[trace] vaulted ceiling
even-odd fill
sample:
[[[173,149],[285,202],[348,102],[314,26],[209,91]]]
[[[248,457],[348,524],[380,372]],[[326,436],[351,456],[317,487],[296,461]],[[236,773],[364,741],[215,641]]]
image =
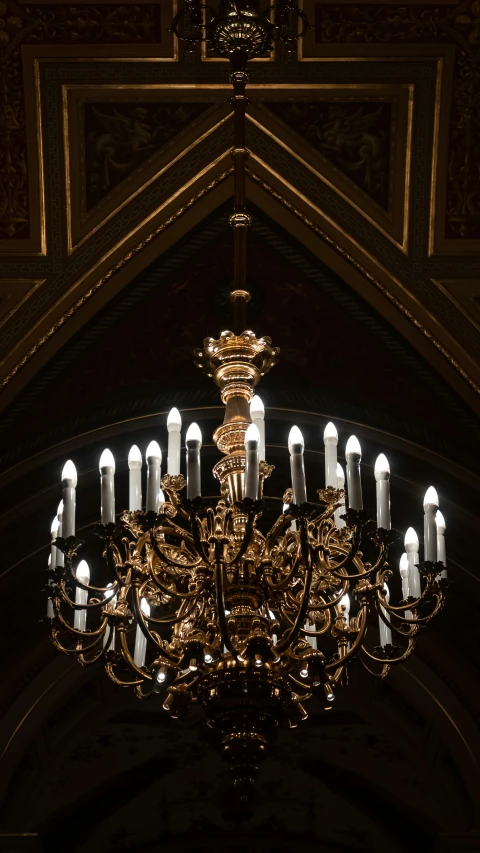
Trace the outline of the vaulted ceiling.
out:
[[[321,483],[323,467],[319,436],[327,418],[335,418],[343,441],[355,429],[364,447],[365,494],[374,502],[372,467],[378,449],[386,450],[393,468],[395,524],[403,531],[420,512],[424,487],[436,481],[452,535],[449,541],[451,603],[411,664],[380,685],[358,676],[331,716],[316,705],[304,730],[279,735],[278,751],[259,788],[259,806],[239,834],[228,808],[228,781],[196,720],[179,731],[159,708],[111,690],[98,675],[56,659],[37,620],[42,615],[46,536],[58,498],[58,475],[65,457],[73,455],[80,473],[79,526],[87,534],[98,513],[98,452],[108,443],[116,455],[119,495],[127,492],[126,455],[132,441],[165,440],[165,411],[176,404],[209,435],[221,416],[216,389],[192,367],[192,350],[229,323],[231,271],[232,122],[228,65],[201,48],[187,55],[169,32],[174,3],[0,3],[0,543],[0,579],[5,637],[1,650],[0,829],[41,834],[14,844],[59,853],[218,849],[264,853],[322,841],[326,851],[389,851],[477,849],[479,821],[480,753],[478,692],[480,625],[471,615],[480,604],[480,582],[474,558],[478,526],[480,373],[480,21],[478,3],[302,3],[312,26],[295,53],[277,46],[270,57],[251,63],[248,120],[248,199],[253,218],[249,246],[250,324],[281,347],[281,360],[260,391],[267,405],[267,454],[277,467],[267,489],[273,513],[288,479],[284,433],[294,416],[306,435],[309,476]],[[140,832],[134,822],[140,801],[148,814]],[[203,451],[208,462],[217,452],[207,438]],[[214,486],[204,464],[205,493]]]

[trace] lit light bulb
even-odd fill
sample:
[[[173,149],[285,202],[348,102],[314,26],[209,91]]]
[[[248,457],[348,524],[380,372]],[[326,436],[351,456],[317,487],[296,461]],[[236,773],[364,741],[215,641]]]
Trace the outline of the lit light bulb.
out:
[[[149,444],[146,451],[146,456],[147,460],[150,458],[158,459],[161,461],[162,457],[162,453],[157,441],[153,440]]]
[[[251,423],[246,430],[244,442],[245,446],[249,443],[254,442],[258,445],[260,441],[260,434],[258,428],[255,423]]]
[[[353,454],[358,454],[361,458],[361,447],[358,438],[353,434],[348,440],[346,445],[346,449],[345,451],[346,455]]]
[[[290,431],[288,439],[288,445],[290,452],[293,447],[298,446],[304,447],[304,441],[303,436],[300,430],[297,426],[293,426]]]
[[[160,504],[165,503],[165,495],[162,489],[160,489],[158,495],[158,503]]]
[[[50,530],[52,538],[56,538],[60,524],[58,517],[56,515],[52,522]]]
[[[262,667],[263,663],[263,660],[261,655],[259,654],[255,654],[254,662],[255,666],[255,667],[259,668]]]
[[[425,509],[428,506],[434,506],[439,507],[439,502],[438,495],[434,487],[430,486],[426,491],[423,504]]]
[[[57,517],[59,517],[63,515],[63,500],[61,500],[58,506],[57,513]]]
[[[130,450],[128,456],[128,465],[129,469],[136,469],[141,468],[142,464],[142,455],[140,450],[137,445],[133,445]]]
[[[81,560],[76,570],[76,578],[82,583],[86,585],[90,582],[90,572],[88,564],[85,560]]]
[[[419,542],[418,537],[415,530],[411,527],[409,527],[406,532],[404,541],[404,545],[407,551],[409,550],[418,549]]]
[[[213,661],[213,657],[210,653],[206,652],[205,652],[204,656],[204,660],[207,665],[212,663]]]
[[[72,482],[74,489],[77,484],[77,471],[75,466],[72,460],[68,460],[65,464],[63,468],[61,479],[63,481],[67,480]]]
[[[168,432],[174,430],[179,431],[182,425],[182,421],[181,416],[179,410],[174,406],[170,411],[167,418],[167,428]]]
[[[404,577],[408,577],[408,571],[409,565],[408,560],[408,556],[406,552],[404,552],[401,557],[400,560],[400,565],[399,567],[401,576]]]
[[[151,610],[150,605],[146,599],[142,597],[141,602],[141,609],[142,611],[147,617],[150,616]]]
[[[338,483],[338,488],[341,489],[344,487],[345,483],[345,476],[343,468],[341,464],[337,462],[337,467],[336,471]]]
[[[160,684],[165,682],[167,677],[168,671],[166,667],[161,667],[158,672],[157,675],[157,680]]]
[[[324,443],[332,443],[337,444],[338,440],[338,433],[336,428],[333,422],[328,422],[326,426],[324,432]]]
[[[325,696],[328,702],[330,702],[330,703],[334,701],[335,697],[330,684],[326,683],[324,687]]]
[[[99,465],[100,473],[102,470],[102,468],[112,468],[115,473],[115,461],[112,453],[107,447],[102,453],[100,458]]]
[[[348,593],[345,593],[345,594],[340,601],[340,605],[346,617],[348,617],[350,610],[350,599]]]
[[[202,442],[202,434],[200,429],[197,423],[193,422],[188,428],[186,435],[186,440],[187,444],[190,441],[199,442],[201,448]]]
[[[305,663],[300,670],[300,676],[303,678],[307,678],[308,676],[308,663]]]
[[[250,403],[250,414],[252,418],[264,418],[265,414],[265,407],[259,395],[255,395]]]
[[[444,517],[440,510],[438,510],[436,514],[435,521],[436,521],[437,529],[440,534],[444,534],[446,530],[446,525]]]
[[[375,477],[378,481],[380,474],[390,474],[390,467],[386,456],[382,452],[377,458],[375,464],[374,471]]]

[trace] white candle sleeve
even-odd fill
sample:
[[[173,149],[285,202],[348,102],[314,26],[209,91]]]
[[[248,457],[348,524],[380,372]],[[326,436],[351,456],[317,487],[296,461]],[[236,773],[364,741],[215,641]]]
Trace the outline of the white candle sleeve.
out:
[[[63,538],[63,499],[59,504],[57,512],[58,524],[57,538]],[[64,553],[58,548],[56,548],[56,558],[55,563],[56,567],[64,567]]]
[[[429,487],[425,495],[424,502],[424,561],[437,562],[437,528],[435,518],[438,508],[438,496],[434,487]]]
[[[201,495],[201,480],[200,453],[202,442],[201,431],[196,423],[192,423],[187,430],[186,441],[186,457],[187,479],[187,498],[192,500]]]
[[[299,505],[307,501],[304,461],[304,442],[302,434],[298,427],[294,426],[290,431],[288,443],[290,455],[291,473],[293,496],[293,500],[294,504]]]
[[[377,523],[377,528],[391,529],[390,496],[390,470],[388,461],[384,454],[380,454],[376,460],[374,473],[376,482]]]
[[[391,630],[387,624],[383,620],[379,614],[379,622],[380,644],[383,648],[387,645],[392,645],[392,634]],[[384,588],[384,597],[387,604],[389,604],[390,597],[388,587],[385,583]],[[384,607],[381,604],[380,607],[381,611],[384,617],[388,620],[388,614]]]
[[[56,515],[52,522],[50,531],[51,535],[51,549],[49,565],[53,570],[57,564],[57,558],[58,550],[55,544],[59,529],[59,521]]]
[[[347,473],[347,486],[348,502],[349,508],[357,510],[363,509],[363,503],[360,468],[361,456],[361,448],[357,438],[352,435],[347,442],[346,451]]]
[[[139,625],[137,625],[135,640],[134,657],[134,662],[139,669],[145,665],[147,643],[147,639]],[[150,607],[148,603],[145,599],[141,599],[141,608],[143,612],[147,617],[150,616]]]
[[[437,561],[443,562],[443,568],[440,574],[440,578],[447,578],[447,571],[446,544],[445,535],[446,527],[445,520],[442,513],[438,509],[436,516],[437,538]]]
[[[177,408],[173,408],[169,413],[167,420],[168,442],[167,475],[180,475],[181,440],[181,429],[182,423],[181,416]]]
[[[151,441],[146,450],[147,468],[147,481],[146,512],[158,512],[158,497],[160,489],[162,453],[158,444],[156,441]]]
[[[325,481],[326,487],[330,487],[338,488],[337,481],[337,454],[338,434],[335,425],[330,421],[325,428],[324,433],[325,474]]]
[[[103,647],[105,648],[107,644],[107,640],[110,636],[110,638],[107,651],[115,649],[115,628],[112,628],[110,633],[110,628],[107,629],[103,638]],[[109,595],[107,591],[105,594],[105,603],[109,603],[114,608],[118,600],[116,595]],[[111,583],[107,585],[110,587],[113,585]]]
[[[247,428],[244,441],[246,457],[245,470],[245,497],[254,500],[258,498],[259,478],[259,442],[260,438],[258,430],[254,422]]]
[[[54,616],[54,611],[52,599],[48,598],[47,601],[47,609],[46,613],[47,617],[52,619]],[[53,556],[49,555],[48,560],[48,567],[51,568],[52,566],[52,557]],[[52,582],[49,578],[47,586],[51,586]]]
[[[105,525],[111,523],[115,523],[115,498],[114,485],[115,463],[113,455],[109,449],[105,449],[101,456],[99,465],[101,485],[101,523]]]
[[[341,528],[345,527],[345,520],[341,516],[345,514],[345,501],[343,498],[343,501],[335,512],[334,515],[335,524],[337,528]],[[345,478],[344,471],[340,463],[337,463],[337,489],[343,490],[345,486]]]
[[[87,610],[74,610],[74,629],[81,631],[86,631]],[[88,585],[90,580],[90,573],[88,565],[83,559],[77,567],[76,574],[77,579],[84,584]],[[78,605],[84,606],[88,604],[88,591],[76,586],[75,603]]]
[[[75,534],[76,489],[77,481],[77,473],[74,463],[69,459],[65,464],[62,473],[63,501],[63,518],[62,523],[63,537],[66,538]]]
[[[129,511],[136,511],[142,509],[142,486],[141,482],[142,460],[141,452],[137,445],[133,445],[130,450],[128,456],[129,478]]]
[[[408,560],[408,578],[409,594],[416,599],[420,597],[421,591],[421,587],[420,576],[418,568],[419,560],[419,542],[418,537],[414,529],[410,527],[406,532],[404,544]]]
[[[317,637],[313,636],[305,635],[305,638],[312,648],[312,649],[317,650]],[[304,625],[305,630],[316,630],[316,626],[315,623],[310,621],[310,619],[307,619],[305,626]]]
[[[259,433],[259,446],[258,450],[259,454],[259,461],[265,461],[265,410],[264,405],[261,399],[258,395],[255,395],[250,404],[250,413],[253,425],[254,423],[257,428]]]

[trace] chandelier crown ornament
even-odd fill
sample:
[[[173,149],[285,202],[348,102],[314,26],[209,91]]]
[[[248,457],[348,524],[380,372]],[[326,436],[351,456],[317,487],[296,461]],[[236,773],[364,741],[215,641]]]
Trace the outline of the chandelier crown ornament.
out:
[[[98,566],[92,561],[92,577],[81,552],[84,544],[75,535],[77,471],[69,460],[62,474],[63,497],[50,531],[47,620],[52,642],[59,651],[76,656],[82,666],[101,665],[115,684],[133,689],[139,698],[157,697],[172,718],[184,717],[193,702],[201,706],[242,800],[268,752],[278,727],[294,727],[307,716],[308,701],[314,696],[329,708],[339,688],[347,687],[351,661],[358,660],[371,675],[384,678],[392,665],[406,660],[414,649],[419,633],[442,608],[446,587],[445,523],[438,513],[438,495],[430,487],[424,505],[424,561],[420,562],[418,537],[412,527],[407,530],[400,572],[402,600],[392,605],[388,583],[394,574],[389,555],[398,533],[391,529],[389,460],[381,453],[375,465],[377,518],[363,509],[361,447],[356,436],[349,437],[345,450],[347,479],[337,457],[339,435],[331,421],[324,430],[325,481],[315,500],[308,501],[304,438],[297,425],[288,434],[291,482],[283,497],[283,511],[269,528],[264,521],[263,485],[272,472],[265,443],[265,407],[254,391],[261,378],[277,363],[279,351],[268,337],[259,337],[247,327],[247,235],[250,217],[245,208],[245,126],[247,59],[269,49],[275,34],[288,40],[292,17],[305,18],[292,2],[281,0],[262,14],[256,0],[221,0],[218,15],[194,0],[187,0],[171,26],[180,38],[206,38],[220,54],[231,57],[235,130],[233,154],[235,174],[234,212],[231,218],[234,240],[233,330],[205,340],[195,353],[196,363],[218,386],[226,415],[212,437],[221,456],[213,467],[220,498],[202,499],[201,480],[202,433],[198,424],[190,423],[182,446],[182,416],[172,407],[166,422],[168,441],[166,473],[162,474],[162,453],[156,438],[146,447],[146,494],[142,489],[142,454],[135,444],[128,453],[129,507],[117,514],[115,506],[115,460],[110,450],[104,450],[99,461],[101,520],[96,532],[103,542],[103,586],[97,582]]]

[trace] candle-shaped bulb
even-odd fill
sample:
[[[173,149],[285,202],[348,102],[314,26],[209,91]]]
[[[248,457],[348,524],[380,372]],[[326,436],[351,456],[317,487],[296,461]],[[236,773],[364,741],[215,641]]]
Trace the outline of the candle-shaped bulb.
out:
[[[77,471],[75,466],[72,460],[68,460],[64,465],[61,477],[62,481],[67,481],[75,488],[77,484]]]
[[[180,431],[182,425],[182,421],[181,416],[179,410],[174,406],[170,411],[167,418],[167,428],[168,432],[175,431]]]
[[[103,468],[109,468],[113,469],[113,474],[115,471],[115,461],[112,453],[107,447],[102,453],[100,458],[99,467],[101,473]]]
[[[90,572],[88,564],[85,560],[81,560],[76,570],[76,576],[78,580],[82,583],[86,585],[90,582]]]
[[[418,550],[419,542],[418,537],[415,530],[411,527],[409,527],[406,532],[404,542],[405,547],[406,551],[413,550]]]
[[[345,484],[345,477],[344,470],[341,464],[337,462],[336,474],[337,472],[337,486],[339,489],[343,489]]]
[[[144,614],[148,617],[150,614],[151,610],[150,605],[146,599],[142,597],[141,602],[141,609]]]
[[[427,490],[425,494],[424,501],[424,508],[431,506],[438,507],[439,503],[438,495],[434,487],[430,486]]]
[[[259,419],[265,417],[265,407],[259,395],[255,395],[250,403],[250,414],[253,419]]]
[[[351,435],[346,444],[346,449],[345,451],[346,455],[353,454],[358,454],[361,458],[361,447],[359,441],[355,435]]]
[[[295,447],[301,447],[303,452],[304,445],[304,441],[303,436],[300,430],[297,426],[293,426],[290,431],[288,439],[288,445],[290,452]]]
[[[440,510],[438,510],[436,514],[435,521],[436,521],[437,531],[440,534],[444,534],[446,530],[446,526],[444,517]]]
[[[377,481],[381,478],[386,478],[385,475],[390,475],[390,467],[386,456],[382,452],[377,458],[375,463],[374,474]]]
[[[128,456],[128,466],[130,470],[137,469],[142,467],[142,455],[140,450],[137,445],[133,445],[130,450]]]
[[[186,442],[188,447],[188,442],[199,442],[201,448],[202,440],[202,434],[200,429],[197,423],[193,422],[188,428],[186,435]]]
[[[253,422],[248,427],[245,434],[245,440],[244,438],[245,448],[248,444],[253,443],[258,444],[260,440],[260,436],[259,431],[257,427]]]
[[[157,459],[161,461],[162,457],[162,453],[157,441],[153,440],[149,444],[146,451],[146,456],[147,460],[151,458],[153,459]]]
[[[56,538],[58,534],[59,527],[60,523],[57,515],[55,517],[52,522],[50,530],[52,538]]]
[[[58,506],[57,513],[57,517],[60,519],[63,514],[63,500],[61,500]]]
[[[400,572],[402,579],[408,577],[408,570],[409,566],[408,561],[408,556],[406,552],[404,552],[401,557],[399,566]]]
[[[350,610],[350,599],[348,593],[346,593],[342,598],[340,601],[340,605],[342,608],[344,614],[347,618],[347,622]]]
[[[383,592],[386,603],[389,604],[390,600],[390,594],[389,589],[387,583],[384,583]]]
[[[160,504],[165,503],[165,495],[162,489],[160,489],[158,493],[158,503]]]
[[[328,422],[326,426],[324,432],[324,443],[331,443],[338,444],[338,433],[336,428],[333,422]]]

